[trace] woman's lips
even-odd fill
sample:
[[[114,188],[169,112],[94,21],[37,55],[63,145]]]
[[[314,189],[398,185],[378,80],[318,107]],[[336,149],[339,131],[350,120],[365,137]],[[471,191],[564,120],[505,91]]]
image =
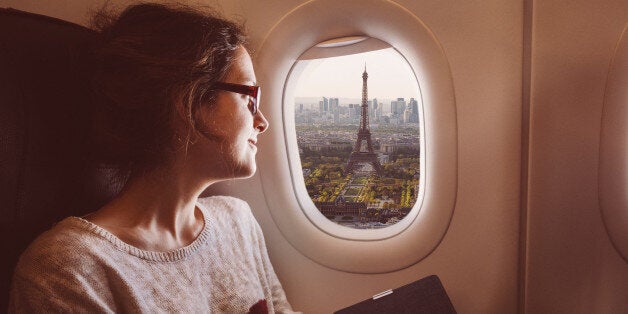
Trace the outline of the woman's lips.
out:
[[[257,150],[257,149],[256,145],[257,141],[253,139],[249,139],[248,142],[250,146],[256,150]]]

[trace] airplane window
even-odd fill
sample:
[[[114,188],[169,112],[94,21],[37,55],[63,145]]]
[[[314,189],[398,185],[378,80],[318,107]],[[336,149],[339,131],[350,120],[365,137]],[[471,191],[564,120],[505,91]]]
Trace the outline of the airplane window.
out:
[[[394,2],[348,0],[344,1],[310,1],[285,15],[264,38],[256,56],[258,81],[263,82],[265,90],[265,115],[274,122],[265,137],[265,148],[258,153],[258,162],[266,166],[257,170],[271,219],[291,246],[313,261],[330,268],[355,273],[381,273],[402,269],[428,256],[441,242],[449,227],[457,198],[458,167],[456,107],[450,65],[436,35],[424,22]],[[363,87],[366,87],[366,107],[362,106]],[[415,103],[419,117],[413,113]]]
[[[421,100],[418,84],[414,73],[404,57],[389,45],[372,38],[371,46],[367,37],[347,37],[328,41],[317,45],[312,49],[360,44],[368,48],[366,52],[343,54],[307,52],[297,61],[292,96],[294,108],[294,120],[303,180],[307,193],[318,211],[331,221],[342,226],[358,229],[381,229],[395,224],[407,216],[417,201],[421,184]]]

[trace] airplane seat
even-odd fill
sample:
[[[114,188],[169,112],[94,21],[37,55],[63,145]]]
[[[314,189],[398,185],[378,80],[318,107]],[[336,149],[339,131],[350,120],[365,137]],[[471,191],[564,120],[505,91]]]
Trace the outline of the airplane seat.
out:
[[[80,216],[97,209],[114,196],[121,189],[121,183],[113,180],[114,170],[97,163],[90,135],[93,107],[89,84],[90,63],[88,49],[96,36],[94,32],[81,26],[53,18],[10,9],[0,9],[0,200],[1,206],[0,225],[1,251],[3,255],[0,274],[0,311],[6,310],[12,272],[20,254],[36,236],[67,216]]]

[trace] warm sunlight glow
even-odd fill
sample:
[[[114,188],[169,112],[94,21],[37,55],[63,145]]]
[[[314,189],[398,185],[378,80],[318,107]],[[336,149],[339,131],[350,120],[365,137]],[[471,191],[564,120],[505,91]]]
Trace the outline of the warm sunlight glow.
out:
[[[360,54],[314,60],[308,61],[296,85],[297,87],[294,93],[295,97],[312,97],[331,96],[335,97],[360,99],[361,95],[362,82],[360,78],[366,64],[369,75],[369,98],[388,99],[395,99],[400,97],[420,99],[419,90],[416,79],[407,79],[414,78],[414,73],[404,58],[394,48],[389,48]]]

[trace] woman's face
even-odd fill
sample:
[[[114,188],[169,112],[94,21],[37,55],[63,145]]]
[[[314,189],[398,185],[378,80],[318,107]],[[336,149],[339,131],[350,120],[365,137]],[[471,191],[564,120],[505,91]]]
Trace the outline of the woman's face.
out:
[[[204,147],[203,152],[205,164],[211,166],[212,176],[224,178],[250,177],[256,172],[255,156],[257,151],[257,136],[268,128],[268,122],[259,109],[255,115],[251,112],[249,104],[251,96],[241,94],[234,92],[219,90],[214,105],[202,107],[199,111],[199,132],[205,136],[198,144]],[[240,47],[236,53],[236,57],[225,78],[222,82],[252,86],[257,85],[251,58],[245,48]]]

